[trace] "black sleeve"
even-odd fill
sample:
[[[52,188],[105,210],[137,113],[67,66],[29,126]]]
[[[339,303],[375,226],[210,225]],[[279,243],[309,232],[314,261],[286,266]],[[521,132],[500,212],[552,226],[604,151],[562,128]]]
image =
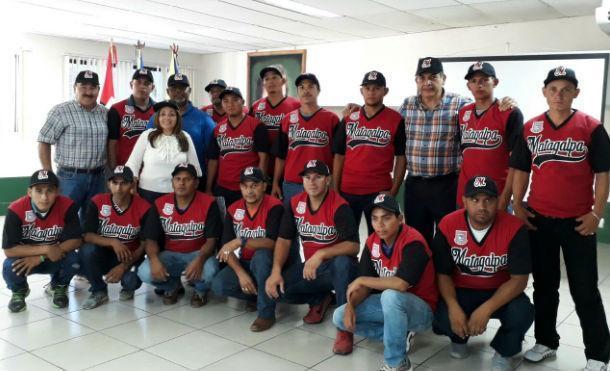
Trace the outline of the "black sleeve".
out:
[[[359,231],[354,218],[353,212],[350,206],[346,204],[344,204],[337,209],[334,216],[334,220],[337,230],[338,240],[343,241],[349,241],[359,243]]]
[[[284,211],[284,207],[281,205],[277,205],[270,210],[266,222],[266,237],[273,240],[277,239],[282,218]]]
[[[282,131],[280,131],[278,137],[271,147],[271,154],[281,159],[285,159],[287,157],[288,145],[288,138],[287,134]]]
[[[511,153],[510,161],[509,163],[510,167],[529,173],[531,170],[531,164],[532,158],[531,153],[523,136],[520,136],[517,141]]]
[[[345,155],[346,149],[346,136],[345,121],[341,120],[336,129],[333,139],[332,147],[332,151],[334,154]]]
[[[115,107],[111,107],[107,115],[108,135],[108,139],[114,140],[118,140],[120,137],[120,129],[121,119],[119,114]]]
[[[451,247],[443,234],[438,230],[434,237],[432,244],[433,260],[435,267],[436,272],[440,274],[452,275],[454,268],[454,263],[453,259],[451,255]]]
[[[526,275],[532,273],[531,255],[530,250],[529,235],[525,226],[523,226],[514,236],[509,246],[508,257],[508,267],[510,274],[519,275]]]
[[[217,204],[214,200],[211,204],[208,210],[206,221],[204,229],[204,236],[207,238],[220,238],[222,234],[222,218]]]
[[[72,204],[68,209],[64,217],[64,221],[65,225],[61,234],[60,241],[63,242],[72,239],[81,239],[82,233],[80,222],[78,215],[78,207],[76,204]]]
[[[254,132],[254,144],[253,148],[255,152],[269,153],[270,149],[270,145],[269,136],[266,128],[264,124],[259,124],[256,128]]]
[[[290,206],[290,203],[284,207],[284,210],[278,234],[278,237],[288,240],[294,240],[297,236],[297,231],[294,218],[294,215]]]
[[[150,206],[146,212],[144,213],[140,219],[140,227],[139,238],[141,241],[145,240],[144,233],[144,228],[146,225],[148,218],[150,218],[153,213],[154,206]]]
[[[233,224],[233,220],[230,214],[227,212],[223,228],[221,243],[221,245],[223,245],[235,239],[237,237],[236,236]]]
[[[600,124],[592,133],[591,138],[591,145],[589,157],[592,168],[595,173],[606,172],[610,170],[610,140],[604,127]]]
[[[397,156],[405,155],[406,149],[406,137],[404,120],[402,119],[401,119],[398,126],[394,141],[394,155]]]
[[[379,277],[374,267],[373,261],[372,261],[368,246],[365,245],[361,255],[360,260],[358,266],[358,277],[364,276],[369,277]]]
[[[255,117],[254,109],[253,107],[255,106],[251,106],[249,109],[248,114],[249,116],[254,117]]]
[[[163,240],[164,236],[164,232],[161,224],[159,215],[156,206],[152,206],[149,212],[149,214],[146,220],[146,223],[143,228],[143,238],[152,240],[156,241],[161,244]]]
[[[97,207],[94,203],[90,201],[87,206],[86,211],[85,219],[83,229],[83,233],[97,233],[99,224],[98,213],[99,211]]]
[[[523,114],[518,108],[514,108],[508,118],[506,128],[506,134],[508,150],[512,152],[519,139],[523,136]]]
[[[426,268],[430,258],[426,252],[425,246],[420,242],[414,242],[404,247],[401,262],[398,268],[396,275],[397,276],[405,281],[410,285],[413,286],[417,285]]]
[[[213,134],[212,137],[206,151],[206,157],[209,159],[216,160],[219,158],[220,154],[220,149],[218,145],[217,139]]]
[[[12,248],[20,244],[22,239],[22,221],[12,210],[8,210],[5,218],[3,230],[3,235],[2,248],[7,249]]]

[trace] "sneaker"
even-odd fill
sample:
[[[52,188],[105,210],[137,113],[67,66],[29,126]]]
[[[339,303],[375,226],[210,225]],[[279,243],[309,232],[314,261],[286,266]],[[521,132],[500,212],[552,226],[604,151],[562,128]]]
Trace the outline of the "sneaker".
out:
[[[184,287],[180,287],[180,288],[170,292],[165,291],[163,297],[163,304],[167,305],[171,305],[176,304],[179,299],[183,296],[185,292]]]
[[[83,309],[88,310],[94,309],[95,308],[103,304],[104,303],[108,302],[108,297],[107,292],[103,291],[99,291],[97,292],[91,293],[90,295],[84,303],[83,305]]]
[[[353,349],[353,333],[346,331],[337,330],[337,334],[333,346],[333,353],[341,355],[346,355],[352,353]]]
[[[524,354],[524,359],[525,359],[531,362],[539,362],[547,358],[556,356],[556,349],[552,349],[544,345],[536,343],[533,347]]]
[[[458,359],[462,359],[467,358],[469,354],[466,343],[457,343],[451,342],[451,346],[450,355],[453,358]]]
[[[253,332],[261,332],[267,330],[273,326],[276,320],[275,318],[267,319],[257,317],[253,323],[251,324],[250,329]]]
[[[57,285],[52,288],[53,292],[52,298],[53,306],[56,308],[64,308],[68,306],[69,300],[67,294],[67,290],[68,286],[66,285]]]
[[[128,301],[133,299],[134,295],[134,292],[135,291],[131,290],[122,289],[119,294],[119,300],[122,301]]]
[[[412,331],[408,331],[407,334],[406,342],[407,344],[407,354],[412,347],[414,343],[414,340],[416,333]]]
[[[411,371],[413,370],[409,359],[405,358],[398,366],[394,367],[389,366],[386,362],[379,370],[380,371]]]
[[[254,301],[248,301],[250,300],[246,301],[245,311],[248,312],[256,312],[257,310],[257,303]]]
[[[155,287],[154,292],[157,296],[164,296],[165,292],[164,290],[157,288],[156,289]]]
[[[25,298],[31,293],[28,287],[17,291],[13,291],[11,298],[8,305],[8,309],[13,313],[17,313],[26,310],[26,305]]]
[[[309,312],[303,318],[304,323],[309,324],[317,324],[322,322],[325,314],[329,307],[333,299],[333,295],[334,294],[330,293],[325,296],[321,303],[316,305],[310,306]]]
[[[195,308],[199,308],[207,304],[208,300],[208,293],[200,294],[194,291],[190,301],[190,303],[191,307]]]
[[[50,282],[45,285],[44,286],[45,290],[45,294],[50,295],[48,296],[53,296],[53,288],[51,282]]]
[[[512,357],[503,357],[498,353],[496,351],[492,359],[492,364],[491,371],[512,371],[516,369],[520,365],[522,360],[521,357],[516,356]]]
[[[583,371],[607,371],[608,369],[607,364],[600,361],[595,360],[591,359],[587,359],[587,364]]]

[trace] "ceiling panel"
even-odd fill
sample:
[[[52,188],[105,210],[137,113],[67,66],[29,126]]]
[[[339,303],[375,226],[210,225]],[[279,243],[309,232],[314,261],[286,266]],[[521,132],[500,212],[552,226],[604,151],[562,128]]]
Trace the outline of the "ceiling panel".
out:
[[[385,13],[373,14],[367,17],[367,20],[372,23],[385,26],[407,33],[423,32],[447,28],[446,25],[436,23],[432,20],[401,12],[394,11],[390,13]]]
[[[459,1],[453,0],[374,0],[375,2],[383,4],[399,10],[414,10],[432,8],[438,7],[453,6],[460,5]]]
[[[482,4],[474,4],[470,6],[494,18],[503,22],[517,22],[556,18],[562,17],[563,15],[551,7],[549,5],[538,0],[510,0],[510,1],[486,3]]]
[[[437,8],[423,9],[413,11],[412,13],[423,18],[429,19],[437,23],[445,24],[451,27],[463,27],[481,25],[495,23],[493,18],[469,6],[463,5],[458,6],[440,7]]]
[[[350,16],[365,16],[369,14],[380,13],[384,13],[392,10],[384,4],[369,0],[297,0],[297,2],[302,3],[317,8],[332,12],[339,15]]]
[[[601,5],[602,1],[600,0],[581,0],[577,1],[569,0],[541,0],[555,9],[566,16],[574,16],[595,15],[595,9]]]

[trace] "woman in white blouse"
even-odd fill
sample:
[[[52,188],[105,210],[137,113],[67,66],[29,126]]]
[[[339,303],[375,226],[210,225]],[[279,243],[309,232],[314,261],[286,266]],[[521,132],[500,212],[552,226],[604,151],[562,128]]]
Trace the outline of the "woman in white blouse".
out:
[[[195,166],[199,177],[202,173],[192,140],[188,133],[182,130],[182,117],[176,104],[171,101],[163,101],[155,104],[153,108],[156,113],[154,117],[154,127],[143,132],[136,143],[126,164],[135,174],[139,174],[138,193],[152,204],[159,196],[173,191],[171,174],[176,165],[183,163],[189,163]]]

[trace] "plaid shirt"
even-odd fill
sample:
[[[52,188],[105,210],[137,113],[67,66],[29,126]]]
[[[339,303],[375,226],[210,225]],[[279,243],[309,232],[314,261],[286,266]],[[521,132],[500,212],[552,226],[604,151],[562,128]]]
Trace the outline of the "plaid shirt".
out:
[[[49,111],[47,119],[40,131],[37,141],[55,145],[55,161],[59,167],[66,167],[84,169],[93,169],[106,165],[106,146],[108,138],[107,115],[108,110],[103,106],[99,104],[90,111],[83,108],[77,101],[73,100],[56,105]]]
[[[411,176],[428,177],[439,176],[459,171],[460,161],[460,130],[458,120],[459,109],[472,100],[452,93],[445,93],[439,105],[432,109],[426,108],[421,102],[419,96],[415,96],[406,98],[399,110],[405,121],[407,170]]]

